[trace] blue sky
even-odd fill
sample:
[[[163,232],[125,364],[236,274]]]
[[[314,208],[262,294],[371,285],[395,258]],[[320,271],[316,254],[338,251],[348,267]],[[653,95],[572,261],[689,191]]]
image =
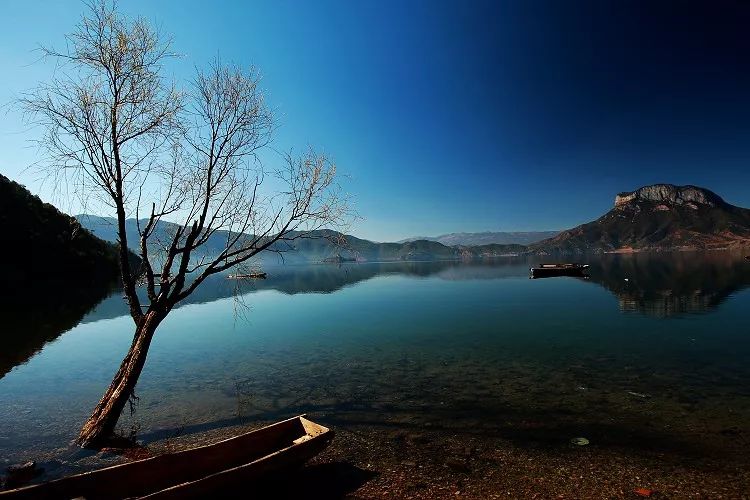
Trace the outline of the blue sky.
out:
[[[121,11],[146,16],[174,35],[174,45],[183,57],[169,69],[179,81],[191,77],[194,66],[203,66],[218,54],[224,61],[257,66],[264,76],[263,85],[280,121],[275,146],[281,150],[315,145],[334,157],[363,218],[350,231],[356,235],[382,241],[457,231],[562,229],[592,220],[611,207],[615,193],[659,181],[708,187],[733,203],[750,207],[750,39],[745,31],[750,22],[750,8],[737,3],[643,2],[405,2],[168,1],[122,0]],[[50,70],[33,50],[41,43],[59,45],[85,8],[80,1],[5,2],[0,40],[0,104],[49,76]],[[54,199],[51,188],[26,169],[37,153],[25,142],[34,137],[11,108],[0,122],[0,171],[66,211],[77,213],[75,201]]]

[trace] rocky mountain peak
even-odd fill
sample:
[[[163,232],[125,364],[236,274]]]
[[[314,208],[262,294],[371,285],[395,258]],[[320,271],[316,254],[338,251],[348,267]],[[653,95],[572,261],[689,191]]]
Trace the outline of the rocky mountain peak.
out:
[[[657,184],[643,187],[631,192],[626,192],[618,194],[615,199],[615,208],[621,208],[640,201],[644,201],[670,205],[684,206],[696,209],[701,205],[711,207],[721,206],[725,204],[721,197],[706,189],[690,185],[684,186],[678,186],[670,184]]]
[[[750,249],[750,209],[733,206],[711,191],[695,186],[677,186],[669,184],[655,184],[617,195],[614,208],[597,219],[562,232],[558,236],[528,246],[530,253],[553,254],[581,254],[606,252],[625,253],[644,251],[711,250]]]

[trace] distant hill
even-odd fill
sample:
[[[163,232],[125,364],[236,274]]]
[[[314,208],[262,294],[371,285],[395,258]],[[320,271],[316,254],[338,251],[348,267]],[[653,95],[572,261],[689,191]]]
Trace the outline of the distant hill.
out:
[[[11,282],[26,282],[33,283],[74,278],[77,285],[94,282],[98,284],[115,280],[119,275],[117,246],[94,236],[73,217],[67,215],[33,195],[23,186],[0,174],[0,226],[2,230],[0,238],[0,258],[4,264],[3,278]],[[137,266],[140,260],[132,254],[133,261]]]
[[[117,232],[117,222],[115,218],[84,214],[75,216],[82,226],[98,237],[106,241],[113,242],[118,241]],[[179,225],[165,221],[160,221],[157,226],[150,240],[154,246],[153,250],[158,251],[157,240],[170,241]],[[136,219],[132,218],[126,220],[126,231],[130,248],[134,251],[139,251],[140,236]],[[227,233],[223,231],[217,231],[206,243],[204,248],[211,255],[218,254],[224,247]],[[147,221],[141,220],[142,229]]]
[[[470,233],[466,232],[450,233],[434,237],[415,237],[402,240],[399,243],[409,242],[419,240],[435,241],[447,246],[477,246],[494,244],[507,245],[527,245],[551,238],[557,235],[560,231],[541,231],[537,232],[484,232]]]
[[[309,238],[301,238],[292,242],[280,242],[271,248],[279,253],[265,252],[259,256],[260,263],[291,263],[320,262],[331,258],[351,259],[359,261],[394,261],[445,260],[489,258],[522,252],[526,248],[519,245],[500,245],[496,244],[470,247],[452,247],[433,241],[421,240],[398,243],[378,243],[330,230],[321,230],[311,233]],[[116,242],[115,219],[84,214],[77,216],[82,225],[101,238]],[[226,233],[217,231],[207,243],[204,252],[210,255],[216,255],[223,249]],[[129,219],[126,223],[129,241],[134,242],[139,241],[135,219]],[[169,222],[161,222],[156,231],[167,237],[177,226]]]
[[[572,254],[612,252],[702,250],[742,247],[750,245],[750,210],[734,206],[726,202],[718,195],[706,189],[694,186],[677,186],[669,184],[656,184],[616,195],[613,208],[599,219],[562,232],[555,237],[530,245],[528,249],[530,253],[553,253]]]

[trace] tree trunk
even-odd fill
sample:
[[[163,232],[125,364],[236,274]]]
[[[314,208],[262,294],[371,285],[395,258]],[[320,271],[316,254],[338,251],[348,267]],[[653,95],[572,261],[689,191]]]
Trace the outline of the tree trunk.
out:
[[[76,442],[81,446],[87,448],[94,448],[102,446],[113,436],[116,424],[137,383],[145,362],[150,344],[157,327],[166,315],[155,311],[150,311],[144,315],[143,319],[136,329],[133,342],[128,352],[108,389],[81,430]]]

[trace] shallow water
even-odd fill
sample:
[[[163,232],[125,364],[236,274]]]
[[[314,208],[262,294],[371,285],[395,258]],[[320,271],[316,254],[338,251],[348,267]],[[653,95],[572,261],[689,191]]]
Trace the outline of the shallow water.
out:
[[[442,262],[291,266],[267,269],[269,280],[239,284],[218,276],[206,283],[190,301],[172,313],[158,331],[137,390],[137,412],[122,419],[123,432],[133,432],[144,441],[256,419],[269,420],[307,411],[334,425],[371,423],[411,428],[463,429],[510,438],[521,445],[558,446],[580,435],[595,445],[712,457],[747,458],[750,423],[750,263],[728,253],[591,258],[591,278],[528,279],[529,260],[510,259],[481,263]],[[0,377],[0,458],[12,462],[66,448],[110,381],[130,342],[133,326],[116,291],[84,315],[73,329],[67,314],[54,341],[39,340],[38,352]],[[24,335],[23,321],[11,321],[6,335]],[[36,314],[46,315],[45,331],[55,330],[55,314],[46,309]]]

